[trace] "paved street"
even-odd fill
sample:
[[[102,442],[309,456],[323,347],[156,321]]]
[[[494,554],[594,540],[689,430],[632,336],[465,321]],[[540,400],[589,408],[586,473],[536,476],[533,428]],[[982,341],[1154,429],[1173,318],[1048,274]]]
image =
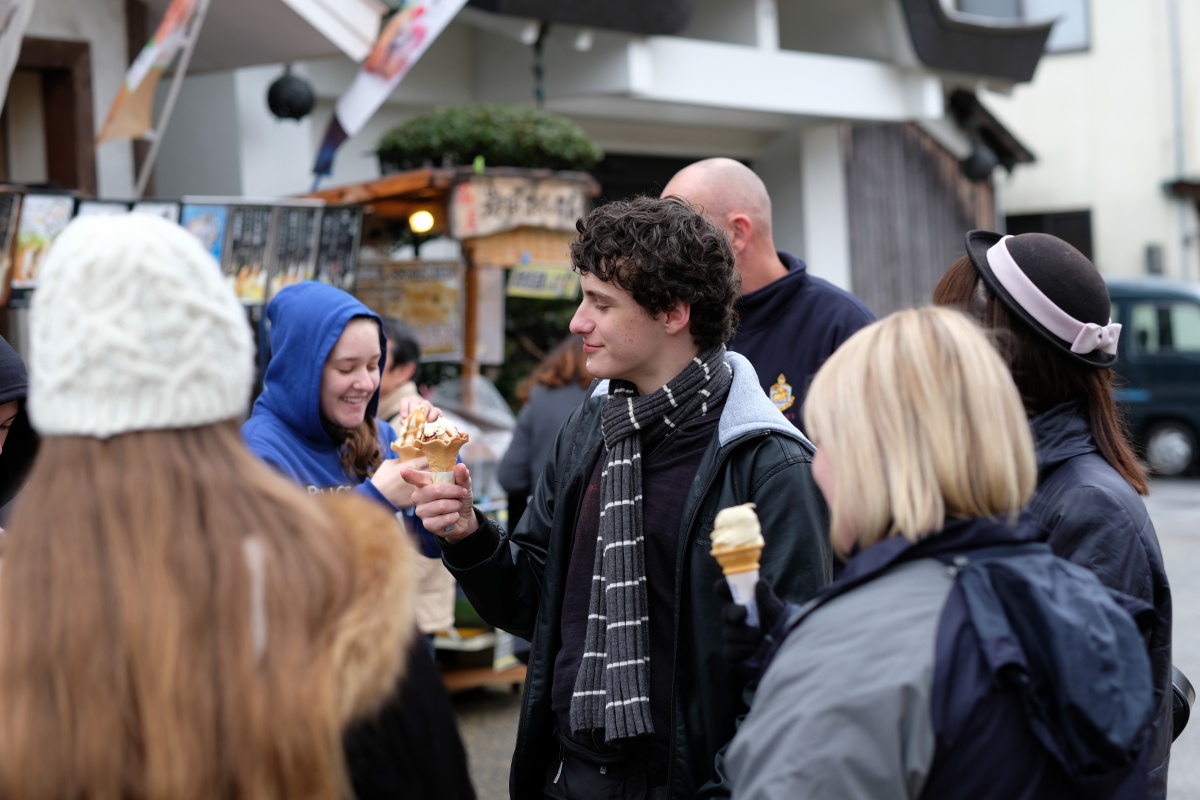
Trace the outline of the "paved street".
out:
[[[1200,479],[1155,481],[1147,503],[1159,535],[1173,592],[1174,610],[1174,661],[1200,687]],[[519,710],[519,696],[506,689],[479,689],[455,697],[463,735],[471,760],[471,770],[480,800],[504,800],[507,796],[507,775]],[[1198,709],[1191,723],[1173,747],[1169,788],[1169,800],[1200,800],[1200,713]]]

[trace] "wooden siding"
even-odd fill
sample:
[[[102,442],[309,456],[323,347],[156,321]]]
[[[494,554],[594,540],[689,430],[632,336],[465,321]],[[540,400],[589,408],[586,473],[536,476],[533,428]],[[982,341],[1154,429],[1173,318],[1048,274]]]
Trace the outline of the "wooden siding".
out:
[[[964,233],[972,228],[995,229],[994,193],[990,182],[971,183],[960,171],[957,159],[918,126],[908,123],[900,124],[845,126],[844,153],[846,167],[852,291],[881,316],[901,308],[929,304],[934,286],[954,259],[963,252]]]

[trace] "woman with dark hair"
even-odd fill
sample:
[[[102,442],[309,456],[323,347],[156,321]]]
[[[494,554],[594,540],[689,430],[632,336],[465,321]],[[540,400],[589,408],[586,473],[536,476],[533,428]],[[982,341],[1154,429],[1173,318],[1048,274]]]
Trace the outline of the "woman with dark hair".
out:
[[[514,528],[524,511],[529,495],[550,455],[559,429],[570,414],[587,396],[587,389],[594,378],[587,372],[582,339],[572,334],[562,341],[542,359],[532,372],[518,387],[518,396],[523,404],[518,416],[512,440],[499,465],[497,479],[508,495],[509,525]]]
[[[0,793],[8,800],[56,798],[262,798],[266,800],[348,797],[350,783],[340,741],[344,728],[375,711],[391,693],[412,639],[412,605],[406,587],[410,555],[390,514],[350,497],[313,498],[263,466],[243,445],[236,427],[249,399],[254,373],[253,340],[242,308],[209,253],[185,229],[154,217],[126,215],[74,221],[54,244],[41,271],[30,314],[30,418],[42,437],[41,448],[4,540],[0,614]]]
[[[251,451],[313,494],[348,493],[360,495],[403,519],[427,556],[441,554],[435,539],[412,514],[412,489],[400,476],[400,462],[390,445],[398,437],[392,426],[376,417],[380,396],[381,369],[387,344],[380,317],[348,293],[320,282],[302,282],[281,290],[268,306],[272,355],[264,377],[264,388],[241,432]],[[409,650],[407,676],[396,699],[374,717],[356,726],[347,736],[347,757],[356,796],[362,800],[399,796],[415,798],[473,798],[464,752],[449,700],[427,649],[418,640]],[[424,457],[404,462],[406,467],[427,468]],[[438,416],[436,409],[428,409],[431,419]]]
[[[1121,326],[1111,321],[1111,304],[1105,283],[1093,264],[1075,248],[1056,237],[1038,233],[1009,236],[975,230],[966,235],[966,254],[953,263],[934,291],[934,303],[963,309],[992,332],[1020,393],[1033,434],[1038,464],[1038,487],[1029,508],[1049,536],[1049,543],[1055,554],[1091,569],[1106,585],[1151,604],[1157,612],[1150,643],[1159,712],[1151,742],[1149,798],[1165,798],[1169,750],[1172,739],[1171,644],[1171,594],[1156,533],[1140,495],[1148,492],[1146,470],[1136,457],[1113,397],[1115,359]]]

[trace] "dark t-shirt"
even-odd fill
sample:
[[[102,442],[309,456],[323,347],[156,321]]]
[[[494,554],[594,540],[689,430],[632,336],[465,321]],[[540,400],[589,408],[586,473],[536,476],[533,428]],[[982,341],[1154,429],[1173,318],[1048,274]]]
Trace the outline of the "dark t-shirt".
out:
[[[721,407],[686,424],[642,457],[643,525],[649,618],[648,642],[651,717],[655,732],[630,748],[647,761],[650,775],[665,778],[670,738],[676,588],[675,583],[677,553],[684,504],[702,458],[717,428]],[[606,453],[603,449],[594,467],[582,501],[565,586],[561,627],[562,647],[555,660],[552,688],[552,705],[560,730],[582,745],[598,752],[611,752],[613,748],[605,746],[602,730],[594,734],[570,734],[570,703],[584,648],[599,520],[600,500],[600,474]]]

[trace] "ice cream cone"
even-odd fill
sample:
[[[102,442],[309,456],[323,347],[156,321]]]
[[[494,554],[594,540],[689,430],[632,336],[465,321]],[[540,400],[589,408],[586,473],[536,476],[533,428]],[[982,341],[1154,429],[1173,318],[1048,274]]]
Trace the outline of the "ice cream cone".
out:
[[[453,472],[459,450],[469,439],[469,435],[460,431],[444,417],[440,417],[434,422],[426,422],[416,440],[421,452],[428,459],[432,473]]]
[[[405,444],[400,440],[396,440],[391,443],[391,449],[398,454],[399,459],[403,461],[412,460],[418,458],[422,455],[421,449],[414,445]]]
[[[763,544],[751,544],[743,546],[725,549],[713,549],[709,552],[718,562],[726,576],[757,570],[760,566],[760,556],[763,548]]]
[[[423,442],[421,452],[428,460],[432,473],[453,473],[459,450],[466,440],[464,434],[464,440],[449,443],[435,442]]]

